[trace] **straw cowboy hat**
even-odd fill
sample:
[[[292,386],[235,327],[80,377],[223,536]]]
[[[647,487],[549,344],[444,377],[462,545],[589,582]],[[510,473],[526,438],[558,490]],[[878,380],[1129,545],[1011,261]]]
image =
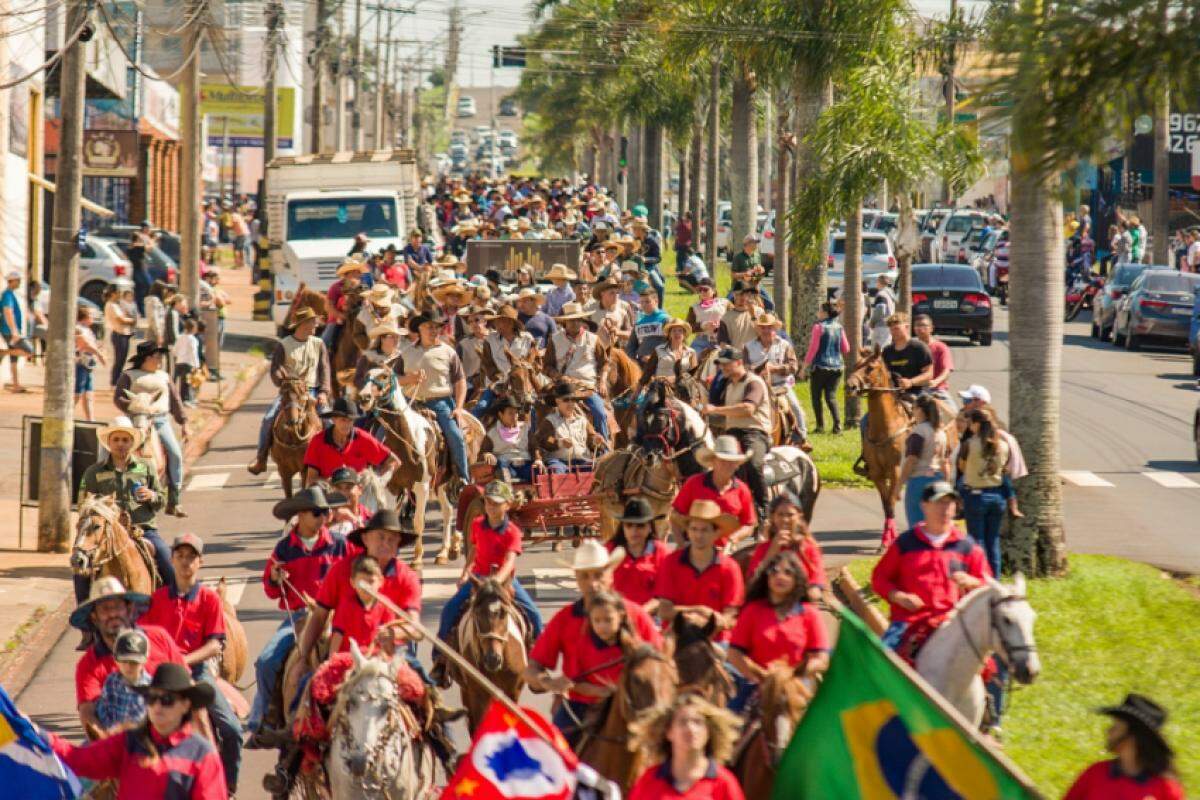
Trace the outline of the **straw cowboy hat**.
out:
[[[614,239],[604,241],[600,246],[605,249],[615,250],[619,251],[624,249],[624,245],[619,241]]]
[[[118,432],[130,435],[133,440],[133,448],[135,449],[141,444],[143,437],[142,432],[134,426],[129,417],[121,415],[114,418],[112,423],[99,429],[96,436],[104,446],[108,449],[108,440],[111,435]]]
[[[488,321],[506,320],[510,321],[515,325],[520,326],[520,321],[519,314],[515,307],[506,304],[502,306],[493,313],[487,316]]]
[[[193,707],[206,708],[214,702],[216,694],[215,686],[204,682],[198,683],[193,681],[189,669],[179,664],[167,662],[159,665],[156,669],[151,681],[148,685],[133,687],[134,691],[146,697],[153,691],[166,692],[180,695],[189,700]]]
[[[461,282],[457,280],[451,283],[446,283],[430,289],[430,293],[437,302],[442,303],[449,295],[456,295],[460,298],[466,298],[471,294],[470,290],[463,286]]]
[[[463,205],[469,205],[473,203],[474,199],[470,193],[465,190],[459,190],[454,193],[453,199],[456,204]]]
[[[452,269],[459,264],[462,263],[461,260],[450,252],[445,252],[435,260],[434,265],[440,267],[448,267]]]
[[[94,581],[90,588],[88,599],[73,610],[69,617],[69,624],[73,627],[80,629],[87,629],[90,625],[90,614],[95,605],[103,600],[114,599],[119,599],[139,605],[148,606],[150,601],[150,596],[145,594],[127,591],[118,578],[111,576],[105,576]]]
[[[725,461],[740,464],[745,462],[749,456],[743,452],[741,447],[736,438],[730,435],[721,435],[716,438],[713,448],[701,447],[696,452],[696,460],[707,469],[711,467],[715,460]]]
[[[277,519],[286,521],[303,511],[326,510],[348,504],[348,498],[340,492],[333,491],[327,492],[319,485],[313,485],[297,492],[291,497],[278,502],[272,509],[272,515]]]
[[[477,233],[479,229],[479,225],[477,221],[473,219],[464,219],[451,228],[451,233],[460,236],[466,234],[472,234]]]
[[[673,328],[678,328],[683,330],[685,336],[689,335],[693,332],[690,324],[684,320],[678,319],[672,319],[663,326],[663,335],[668,336],[668,338]]]
[[[517,301],[528,299],[535,299],[540,307],[545,301],[545,297],[534,289],[529,287],[525,287],[520,290],[516,297]]]
[[[289,330],[294,330],[305,322],[315,319],[321,319],[320,315],[310,307],[304,306],[296,311],[292,316],[288,326]]]
[[[522,231],[526,231],[530,230],[531,226],[531,220],[527,217],[517,217],[517,223],[518,229]]]
[[[755,319],[755,325],[759,327],[767,327],[778,328],[782,327],[782,323],[774,314],[767,312],[765,312]]]
[[[392,335],[398,337],[404,337],[408,335],[409,331],[405,328],[399,327],[389,320],[376,326],[368,331],[368,337],[373,343],[377,342],[380,338],[386,335]]]
[[[626,556],[626,550],[618,545],[610,554],[602,543],[595,539],[588,538],[583,541],[574,553],[573,558],[570,562],[558,559],[558,563],[575,571],[594,570],[608,570],[614,568],[622,562]]]
[[[678,516],[685,525],[690,520],[704,521],[713,524],[721,536],[727,536],[741,527],[740,521],[733,515],[722,512],[720,507],[715,501],[706,499],[694,500],[686,514]]]
[[[385,284],[377,284],[363,294],[364,299],[373,305],[380,306],[389,306],[394,302],[395,296],[394,291]]]
[[[585,319],[590,315],[586,312],[581,304],[577,302],[569,302],[564,304],[560,315],[554,317],[556,322],[577,319]]]
[[[555,263],[544,277],[549,280],[553,280],[558,279],[572,281],[577,279],[577,274],[562,263]]]
[[[610,277],[598,281],[593,284],[592,290],[594,295],[597,296],[606,291],[613,290],[619,292],[622,288],[619,282]]]
[[[336,272],[337,277],[341,278],[354,273],[362,274],[368,271],[366,265],[360,256],[357,254],[347,258],[338,268]]]

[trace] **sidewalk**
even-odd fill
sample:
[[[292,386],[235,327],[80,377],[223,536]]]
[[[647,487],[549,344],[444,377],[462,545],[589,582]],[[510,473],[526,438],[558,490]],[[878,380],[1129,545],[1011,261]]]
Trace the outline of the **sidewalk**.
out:
[[[29,390],[21,395],[7,390],[11,375],[8,364],[3,364],[0,393],[0,462],[8,466],[0,471],[0,683],[12,694],[28,680],[44,653],[60,635],[74,602],[67,553],[37,553],[37,508],[21,508],[22,417],[42,415],[44,396],[43,367],[22,362],[19,380]],[[225,347],[221,354],[222,382],[207,382],[199,392],[199,406],[188,411],[188,431],[191,440],[185,450],[185,462],[189,464],[200,455],[230,412],[240,405],[266,369],[265,355],[274,336],[271,323],[251,321],[253,287],[245,270],[225,269],[222,287],[231,296]],[[96,367],[95,420],[109,422],[118,412],[113,405],[107,367]],[[76,419],[82,419],[82,409],[76,405]],[[111,364],[111,349],[106,341],[105,350]]]

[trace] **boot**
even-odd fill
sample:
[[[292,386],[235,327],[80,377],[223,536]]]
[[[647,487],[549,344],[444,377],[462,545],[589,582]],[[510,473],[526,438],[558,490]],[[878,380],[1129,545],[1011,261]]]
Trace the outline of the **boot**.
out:
[[[255,460],[247,466],[247,471],[254,475],[258,475],[264,472],[267,468],[267,453],[261,450],[256,453]]]
[[[180,490],[173,487],[168,489],[168,499],[165,513],[180,518],[185,518],[189,516],[179,505],[179,498]]]
[[[447,689],[451,686],[451,681],[448,673],[446,659],[436,652],[434,655],[432,669],[430,673],[430,678],[435,686],[443,689]]]
[[[279,749],[291,743],[290,731],[273,729],[263,726],[246,740],[244,747],[248,749]]]

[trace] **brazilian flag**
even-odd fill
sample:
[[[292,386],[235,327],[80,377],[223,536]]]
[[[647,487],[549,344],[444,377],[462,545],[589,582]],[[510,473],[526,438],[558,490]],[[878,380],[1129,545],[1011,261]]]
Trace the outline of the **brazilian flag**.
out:
[[[910,679],[902,665],[854,613],[840,607],[841,628],[828,673],[797,729],[779,764],[772,800],[958,800],[985,800],[1041,797],[1017,768],[970,736]]]

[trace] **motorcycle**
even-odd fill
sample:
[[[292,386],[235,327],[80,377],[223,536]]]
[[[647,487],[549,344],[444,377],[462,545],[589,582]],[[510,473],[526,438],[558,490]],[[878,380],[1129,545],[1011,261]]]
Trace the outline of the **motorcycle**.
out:
[[[1103,290],[1104,278],[1098,274],[1094,273],[1086,277],[1081,275],[1068,287],[1065,299],[1065,321],[1069,322],[1075,319],[1083,308],[1094,309],[1094,298]]]

